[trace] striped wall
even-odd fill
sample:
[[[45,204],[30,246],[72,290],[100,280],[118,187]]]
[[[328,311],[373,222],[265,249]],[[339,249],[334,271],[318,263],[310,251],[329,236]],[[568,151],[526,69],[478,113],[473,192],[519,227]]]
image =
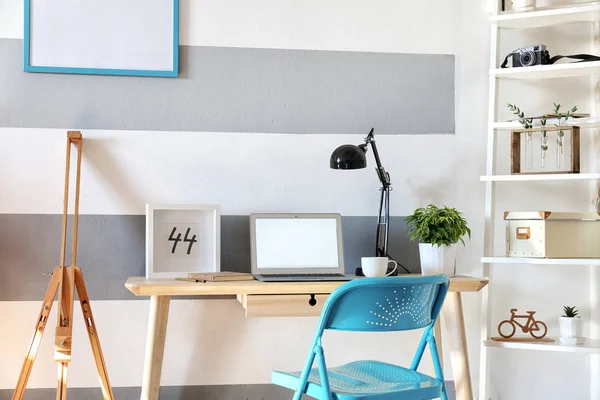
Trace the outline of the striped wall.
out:
[[[371,250],[379,195],[372,154],[368,154],[369,168],[357,171],[333,171],[328,168],[329,153],[341,143],[360,143],[371,126],[375,127],[381,158],[393,181],[391,254],[414,271],[418,270],[416,247],[405,238],[403,216],[429,201],[460,206],[477,228],[482,194],[476,180],[481,159],[472,156],[483,142],[472,134],[477,117],[465,118],[464,108],[481,102],[470,83],[472,54],[461,62],[458,43],[471,33],[456,28],[463,11],[452,2],[429,0],[400,5],[393,1],[181,0],[182,77],[160,82],[151,79],[33,75],[21,73],[22,1],[8,0],[0,2],[0,271],[0,320],[11,324],[0,324],[0,399],[9,398],[15,383],[47,279],[42,273],[57,264],[59,223],[62,206],[65,134],[66,129],[81,129],[84,137],[81,197],[82,228],[79,260],[86,278],[111,380],[119,399],[139,398],[149,301],[134,298],[122,288],[126,276],[143,273],[144,213],[145,203],[220,203],[223,215],[222,250],[224,268],[248,270],[247,215],[253,212],[338,212],[343,215],[348,269],[352,271],[360,255]],[[268,384],[271,369],[297,369],[302,363],[317,318],[245,319],[242,307],[232,299],[195,300],[185,299],[172,302],[163,371],[161,399],[281,399],[286,393]],[[324,339],[331,366],[361,357],[409,364],[419,334],[394,334],[373,340],[371,335],[333,333]],[[98,384],[81,317],[76,313],[73,368],[69,378],[73,399],[92,397]],[[56,380],[51,337],[45,337],[30,380],[31,396],[51,399]],[[473,273],[481,240],[476,238],[461,254],[461,273]],[[222,67],[240,82],[246,74],[254,79],[245,87],[222,77],[200,84],[203,71]],[[468,330],[477,327],[478,296],[465,297]],[[255,75],[267,57],[279,66],[266,76]],[[217,83],[230,93],[243,93],[229,103],[218,99]],[[299,77],[295,86],[276,82],[274,73]],[[472,363],[477,359],[477,338],[470,338]],[[329,93],[332,101],[313,101],[319,93]],[[252,101],[251,92],[259,92],[261,104]],[[210,100],[200,88],[212,90]],[[447,380],[453,379],[447,362]],[[236,58],[244,63],[224,62]],[[485,71],[477,77],[485,82]]]
[[[130,300],[137,299],[122,284],[129,276],[143,276],[145,272],[145,215],[82,215],[79,221],[78,265],[85,271],[87,291],[93,300]],[[0,264],[7,272],[6,279],[0,281],[0,300],[16,301],[42,300],[48,283],[47,273],[59,264],[62,215],[34,214],[0,214],[0,253],[2,257]],[[221,269],[225,271],[251,272],[250,252],[250,232],[248,216],[236,216],[226,215],[221,217]],[[376,217],[345,216],[342,220],[345,265],[347,273],[353,273],[360,264],[360,256],[375,254],[374,243],[377,221]],[[417,243],[408,243],[403,217],[391,217],[389,245],[400,258],[402,263],[413,272],[420,272]],[[71,241],[69,234],[68,249]]]
[[[72,126],[82,129],[119,129],[132,130],[282,133],[362,133],[373,121],[377,121],[377,133],[454,133],[454,56],[448,55],[407,54],[184,46],[180,47],[180,74],[178,79],[140,77],[88,76],[56,74],[23,74],[20,60],[23,51],[21,40],[0,40],[0,80],[4,82],[0,102],[8,105],[8,112],[0,117],[0,124],[5,126],[58,128]]]

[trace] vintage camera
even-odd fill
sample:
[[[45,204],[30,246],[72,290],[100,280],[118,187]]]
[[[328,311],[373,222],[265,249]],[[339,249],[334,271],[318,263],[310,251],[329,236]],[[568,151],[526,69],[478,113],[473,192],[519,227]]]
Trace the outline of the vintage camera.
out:
[[[535,45],[516,49],[506,57],[512,56],[513,67],[520,67],[549,64],[550,57],[545,45]]]

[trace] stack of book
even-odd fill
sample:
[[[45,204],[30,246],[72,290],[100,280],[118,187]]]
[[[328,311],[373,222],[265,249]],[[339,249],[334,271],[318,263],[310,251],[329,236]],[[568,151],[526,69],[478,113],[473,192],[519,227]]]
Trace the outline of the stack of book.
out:
[[[220,272],[208,273],[189,273],[187,278],[175,278],[178,280],[196,282],[213,282],[236,281],[247,281],[255,279],[253,275],[249,273],[244,273],[225,271]]]

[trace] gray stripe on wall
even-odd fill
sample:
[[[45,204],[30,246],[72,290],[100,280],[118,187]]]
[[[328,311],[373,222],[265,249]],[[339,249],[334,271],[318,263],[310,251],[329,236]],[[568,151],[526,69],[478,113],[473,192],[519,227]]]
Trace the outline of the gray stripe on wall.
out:
[[[180,46],[180,77],[176,79],[131,77],[37,74],[23,72],[23,41],[14,39],[0,40],[0,126],[5,127],[228,132],[289,133],[366,133],[373,125],[377,134],[454,133],[454,88],[455,64],[454,55],[408,54],[245,48],[195,47]]]
[[[137,298],[124,288],[125,280],[130,276],[145,276],[145,215],[80,215],[77,263],[83,270],[90,298],[94,300],[120,300]],[[0,214],[0,269],[3,273],[3,278],[0,282],[0,301],[15,301],[42,300],[49,280],[44,274],[50,272],[60,261],[61,215],[16,214]],[[221,270],[250,272],[249,216],[225,216],[221,216]],[[360,256],[374,255],[376,224],[376,217],[346,216],[342,220],[346,271],[351,273],[360,265]],[[389,249],[390,255],[405,265],[413,272],[419,272],[418,246],[408,242],[405,230],[404,217],[391,217]],[[71,260],[68,252],[67,260]]]
[[[163,386],[160,390],[160,400],[194,400],[198,399],[219,400],[272,400],[291,399],[293,394],[291,390],[274,385],[262,384],[258,385],[225,385],[203,386]],[[85,400],[102,398],[100,388],[68,388],[68,400]],[[50,400],[56,397],[56,389],[27,389],[23,400]],[[139,400],[141,392],[140,387],[118,387],[113,389],[115,398],[119,400]],[[0,390],[0,400],[11,400],[13,390]],[[454,383],[447,381],[449,400],[455,400]],[[302,396],[307,400],[313,398]]]

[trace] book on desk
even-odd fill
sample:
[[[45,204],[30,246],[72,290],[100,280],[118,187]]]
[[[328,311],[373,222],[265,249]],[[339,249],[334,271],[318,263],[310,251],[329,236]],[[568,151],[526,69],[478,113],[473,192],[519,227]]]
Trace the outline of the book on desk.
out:
[[[249,273],[245,273],[226,271],[220,271],[222,272],[202,273],[189,273],[187,278],[176,278],[176,280],[195,282],[214,282],[237,281],[246,281],[255,280],[254,276]]]

